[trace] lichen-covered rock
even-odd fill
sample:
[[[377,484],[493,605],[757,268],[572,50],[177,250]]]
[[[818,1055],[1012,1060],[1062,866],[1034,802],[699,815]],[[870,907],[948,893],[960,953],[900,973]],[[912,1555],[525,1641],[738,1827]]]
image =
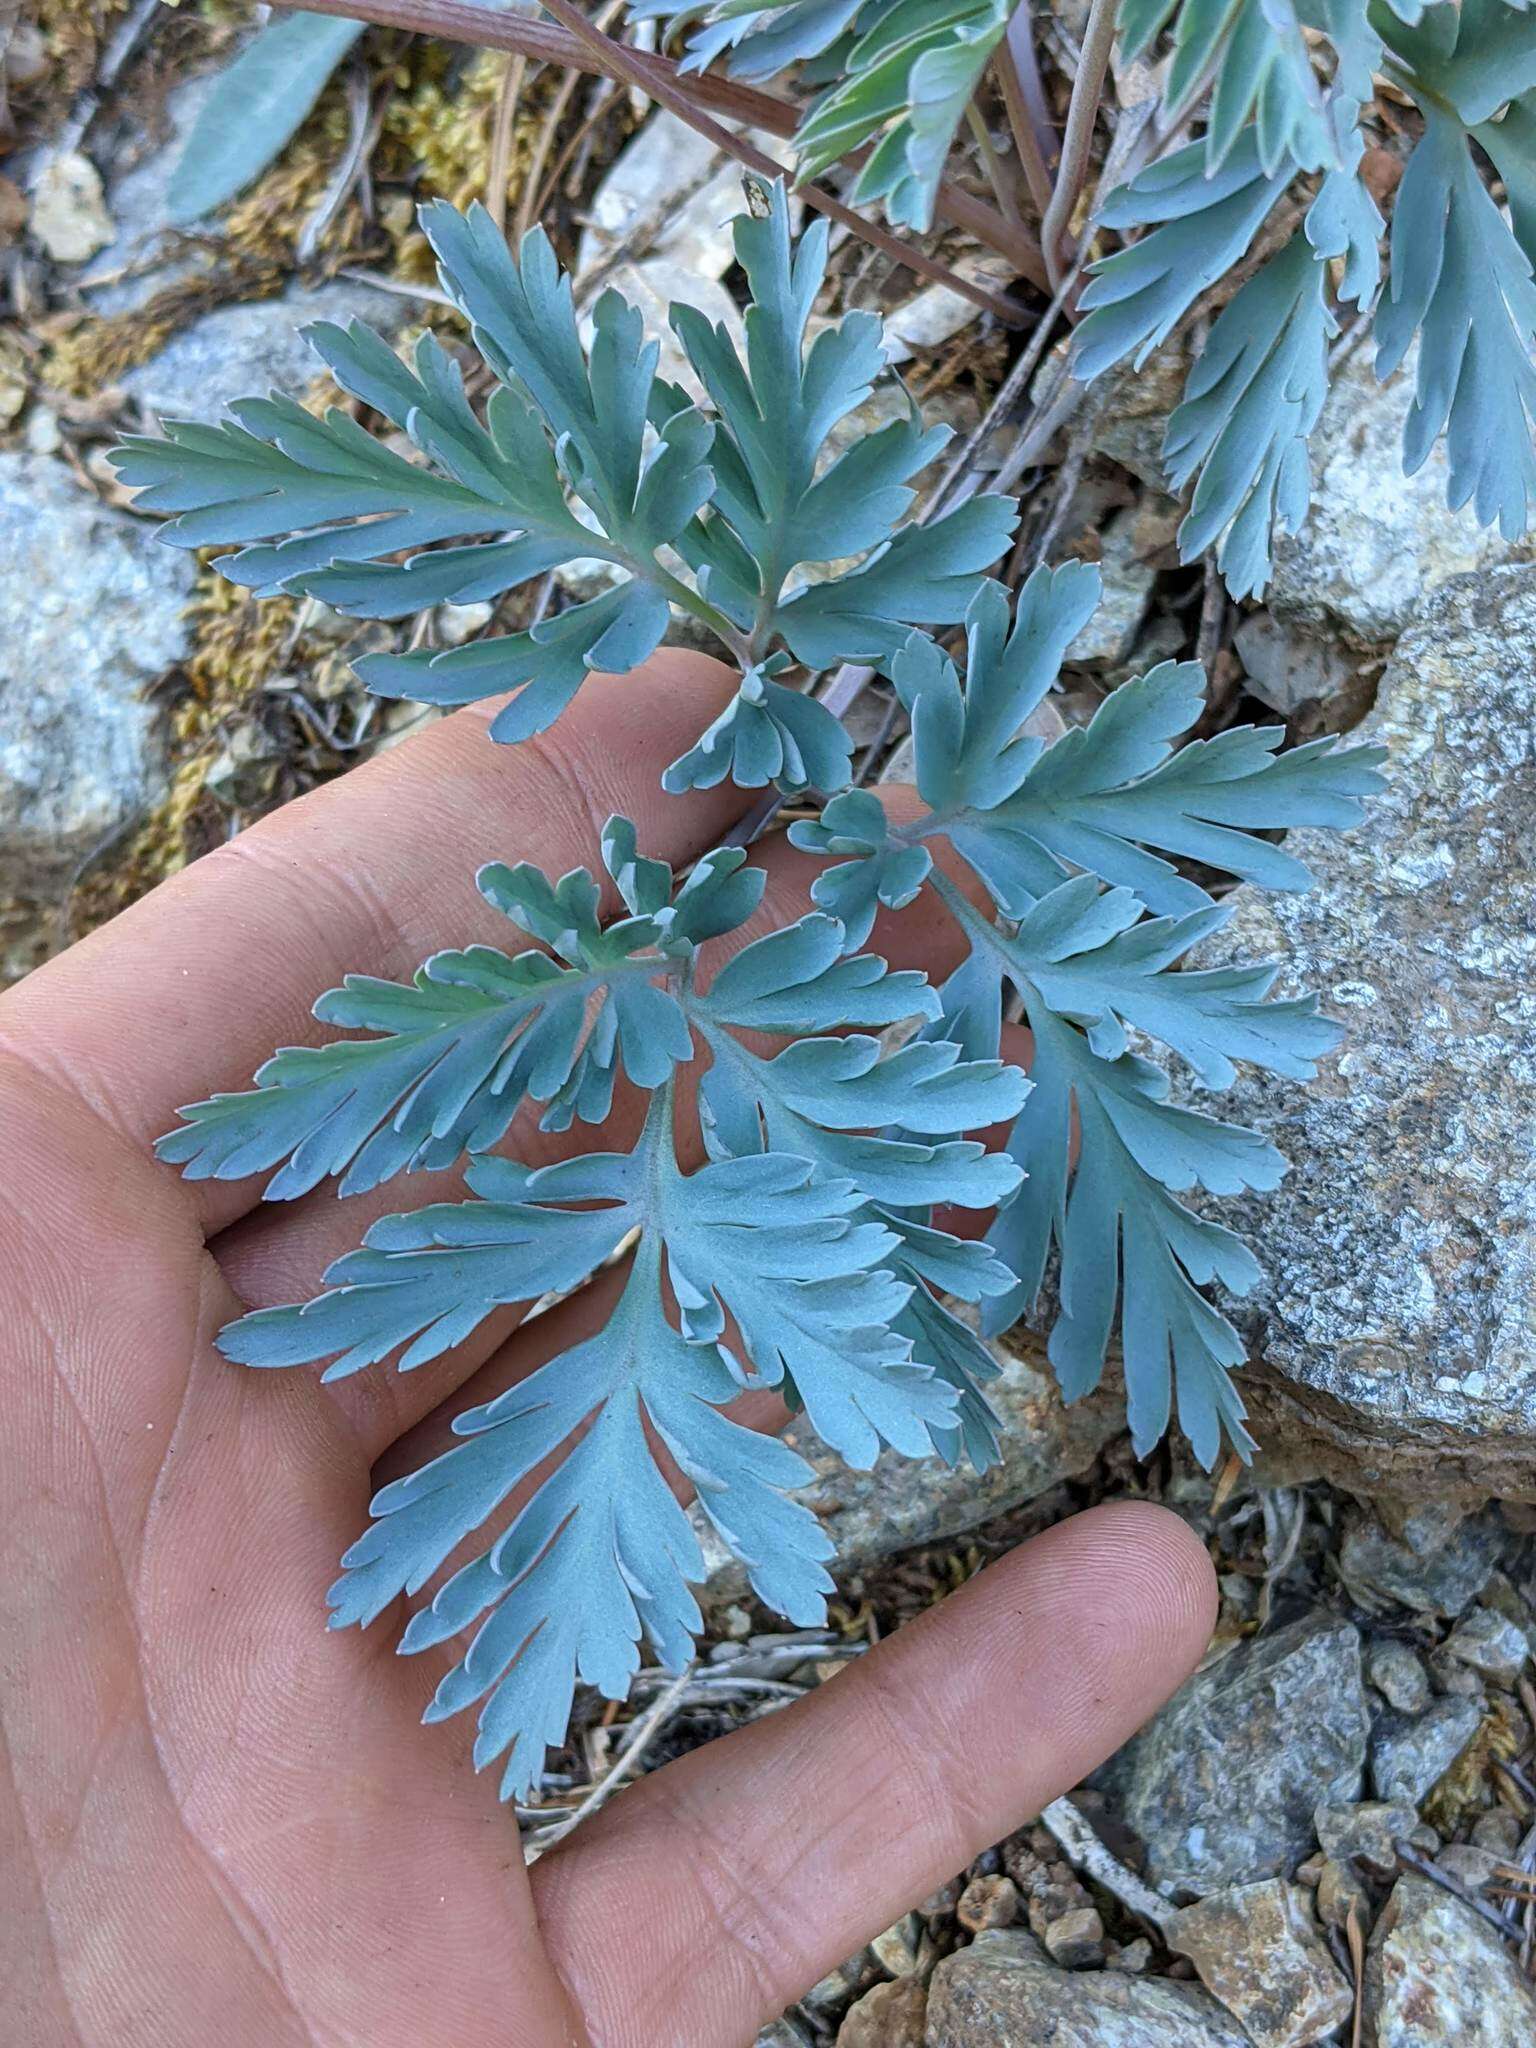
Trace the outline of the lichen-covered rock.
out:
[[[1159,1886],[1197,1894],[1280,1875],[1313,1848],[1313,1812],[1318,1803],[1347,1804],[1359,1800],[1369,1724],[1361,1670],[1359,1632],[1352,1626],[1319,1611],[1250,1641],[1190,1681],[1108,1767],[1103,1781],[1111,1806],[1146,1845],[1148,1874]]]
[[[1317,1471],[1355,1490],[1420,1498],[1536,1497],[1536,1155],[1530,1142],[1536,1067],[1536,767],[1536,567],[1519,565],[1460,579],[1429,597],[1385,673],[1377,708],[1358,735],[1388,745],[1387,787],[1360,828],[1344,834],[1295,833],[1288,843],[1318,877],[1312,892],[1263,898],[1239,891],[1232,920],[1202,960],[1279,957],[1289,986],[1313,990],[1352,1027],[1347,1046],[1309,1086],[1246,1074],[1226,1102],[1237,1121],[1259,1126],[1292,1161],[1279,1192],[1222,1210],[1259,1245],[1268,1277],[1239,1313],[1257,1369],[1245,1379],[1260,1444],[1293,1472]]]
[[[1394,1603],[1420,1614],[1454,1618],[1484,1589],[1510,1545],[1509,1529],[1495,1511],[1465,1514],[1453,1504],[1427,1502],[1396,1517],[1390,1530],[1373,1514],[1357,1508],[1347,1512],[1338,1553],[1339,1572],[1352,1597],[1362,1606],[1378,1610]]]
[[[84,859],[126,826],[152,801],[164,777],[164,752],[155,709],[143,696],[144,686],[187,652],[188,632],[182,616],[196,572],[190,556],[157,544],[148,525],[103,505],[54,459],[0,451],[0,895],[43,902],[60,891]]]
[[[1314,1921],[1308,1893],[1280,1878],[1217,1892],[1182,1911],[1169,1929],[1170,1944],[1193,1961],[1204,1986],[1239,2020],[1256,2048],[1310,2048],[1351,2015],[1354,2002],[1352,1988],[1331,1956]]]
[[[1488,1608],[1478,1607],[1466,1616],[1443,1645],[1446,1656],[1506,1689],[1515,1687],[1532,1654],[1525,1631],[1514,1619]]]
[[[1238,2027],[1206,1992],[1163,1979],[1130,1976],[1117,1972],[1065,1972],[1049,1962],[1031,1937],[1012,1930],[989,1933],[939,1963],[929,1990],[927,2048],[1251,2048]]]
[[[1428,1705],[1430,1696],[1429,1680],[1422,1659],[1409,1644],[1389,1638],[1372,1643],[1366,1659],[1366,1676],[1393,1709],[1407,1715],[1418,1714]]]
[[[1412,477],[1402,475],[1403,432],[1413,395],[1417,352],[1385,384],[1376,381],[1369,349],[1361,348],[1338,371],[1311,445],[1313,482],[1311,510],[1298,535],[1277,538],[1275,573],[1268,600],[1275,615],[1329,634],[1341,631],[1359,643],[1391,642],[1408,626],[1424,595],[1457,575],[1531,556],[1533,540],[1505,541],[1496,528],[1480,529],[1469,506],[1453,513],[1446,504],[1448,468],[1443,440],[1436,443],[1423,467]]]
[[[949,1470],[935,1459],[913,1460],[885,1451],[869,1471],[851,1470],[799,1419],[784,1434],[817,1475],[797,1496],[817,1514],[837,1550],[829,1569],[840,1574],[855,1571],[893,1552],[950,1539],[1086,1470],[1124,1422],[1124,1390],[1117,1382],[1069,1408],[1063,1404],[1048,1365],[1030,1345],[1029,1333],[1021,1329],[992,1347],[1004,1372],[986,1391],[1001,1421],[1002,1461],[979,1476],[966,1461]],[[735,1599],[745,1587],[745,1573],[696,1508],[693,1522],[709,1566],[708,1599]]]
[[[1379,1800],[1418,1807],[1463,1754],[1477,1733],[1483,1718],[1482,1704],[1470,1698],[1441,1697],[1420,1716],[1403,1720],[1388,1715],[1377,1727],[1371,1745],[1371,1778]]]
[[[1413,1876],[1398,1881],[1373,1933],[1366,1965],[1366,2048],[1527,2048],[1536,2035],[1536,1999],[1519,1968],[1516,1949],[1469,1909],[1439,1887]]]

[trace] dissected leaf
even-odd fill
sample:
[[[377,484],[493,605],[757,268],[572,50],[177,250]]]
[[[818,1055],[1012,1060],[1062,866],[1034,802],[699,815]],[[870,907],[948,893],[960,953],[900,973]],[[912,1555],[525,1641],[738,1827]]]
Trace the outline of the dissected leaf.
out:
[[[1391,233],[1389,282],[1376,314],[1377,374],[1386,377],[1403,363],[1416,333],[1420,336],[1415,397],[1405,429],[1404,466],[1410,474],[1422,466],[1442,432],[1449,462],[1448,501],[1453,509],[1470,501],[1483,525],[1497,520],[1506,539],[1524,533],[1536,487],[1536,450],[1532,444],[1532,421],[1536,419],[1536,288],[1530,263],[1477,173],[1462,123],[1426,103],[1424,131],[1396,193]]]
[[[1218,170],[1209,173],[1203,144],[1190,144],[1161,160],[1109,196],[1099,213],[1099,225],[1119,229],[1151,225],[1152,233],[1097,263],[1080,302],[1086,313],[1074,338],[1074,374],[1087,382],[1129,355],[1139,369],[1203,292],[1225,275],[1243,256],[1293,174],[1289,160],[1270,172],[1264,167],[1253,127],[1240,132]]]
[[[1122,47],[1127,58],[1143,55],[1161,30],[1171,25],[1172,48],[1166,94],[1168,119],[1184,115],[1208,84],[1213,89],[1203,151],[1210,169],[1219,169],[1247,124],[1252,123],[1259,161],[1268,173],[1288,163],[1308,170],[1334,163],[1335,148],[1299,10],[1292,0],[1128,0],[1121,13]]]
[[[688,789],[714,787],[728,777],[739,787],[756,788],[771,783],[789,795],[811,789],[836,790],[845,787],[851,772],[852,746],[842,722],[813,697],[775,681],[767,664],[750,669],[729,705],[690,750],[666,769],[662,786],[674,795]]]
[[[1402,12],[1378,7],[1374,17],[1393,52],[1436,108],[1453,110],[1468,127],[1489,119],[1498,109],[1536,87],[1536,11],[1517,0],[1459,0],[1457,5],[1432,6],[1416,21],[1397,18]]]
[[[823,908],[852,908],[875,883],[855,879],[865,861],[884,879],[897,855],[943,837],[976,872],[1005,916],[1020,917],[1077,869],[1132,890],[1153,910],[1175,914],[1207,906],[1208,894],[1158,854],[1168,853],[1276,890],[1305,888],[1312,878],[1296,855],[1256,834],[1301,825],[1344,827],[1359,819],[1361,798],[1377,787],[1378,749],[1339,751],[1332,735],[1279,754],[1284,729],[1241,727],[1174,749],[1204,708],[1203,676],[1195,664],[1165,663],[1109,694],[1088,726],[1072,728],[1050,748],[1020,728],[1054,681],[1062,655],[1095,606],[1098,572],[1084,564],[1036,570],[1023,587],[1011,628],[1007,598],[997,585],[984,585],[967,616],[967,682],[933,642],[915,635],[893,666],[893,679],[912,720],[918,790],[926,813],[881,833],[866,824],[868,850],[848,844],[855,859],[818,877],[812,895]],[[823,813],[823,834],[797,827],[797,843],[833,852],[833,829],[847,830],[847,798]],[[896,892],[922,879],[902,869]]]
[[[383,1491],[332,1595],[335,1623],[366,1622],[425,1581],[548,1458],[564,1454],[504,1534],[450,1580],[413,1623],[402,1647],[420,1649],[475,1625],[468,1651],[438,1689],[433,1717],[484,1699],[476,1757],[483,1764],[511,1749],[503,1793],[527,1791],[547,1743],[561,1738],[577,1678],[622,1697],[644,1640],[673,1666],[691,1652],[702,1558],[646,1438],[654,1429],[761,1594],[801,1624],[822,1618],[827,1546],[812,1516],[780,1497],[808,1468],[718,1412],[746,1385],[778,1386],[850,1463],[866,1467],[885,1443],[907,1454],[995,1455],[995,1430],[982,1389],[991,1369],[934,1287],[977,1300],[1011,1284],[995,1256],[924,1221],[937,1200],[986,1207],[1017,1185],[1017,1168],[947,1131],[1015,1114],[1028,1087],[1016,1070],[919,1040],[883,1057],[876,1038],[804,1036],[771,1058],[740,1042],[740,1029],[812,1031],[850,1021],[881,1024],[937,1010],[924,979],[845,952],[841,927],[818,915],[751,943],[696,993],[692,950],[750,910],[732,860],[717,860],[675,893],[666,865],[638,857],[632,827],[615,820],[604,853],[628,915],[604,926],[584,870],[553,884],[533,869],[497,870],[486,892],[587,978],[587,997],[646,986],[711,1055],[702,1107],[711,1163],[687,1173],[677,1159],[672,1068],[682,1048],[659,1012],[644,1022],[657,1043],[624,1042],[630,1074],[656,1091],[636,1150],[579,1157],[533,1171],[506,1158],[476,1157],[467,1174],[473,1197],[381,1219],[306,1305],[255,1311],[222,1332],[225,1354],[252,1367],[285,1367],[329,1358],[327,1379],[351,1374],[394,1355],[408,1372],[466,1340],[495,1309],[574,1287],[633,1240],[633,1270],[608,1325],[454,1428],[465,1443]],[[938,1141],[878,1133],[898,1115]],[[664,989],[638,980],[641,941],[651,973]],[[605,1044],[601,1010],[587,1043]]]
[[[680,7],[675,0],[639,0],[629,8],[634,19],[666,19],[668,34],[688,33],[687,45],[681,68],[685,71],[703,70],[718,58],[727,57],[732,76],[758,84],[791,65],[826,52],[849,29],[866,0],[766,0],[696,0]]]
[[[1011,0],[897,0],[897,4],[878,10],[848,52],[845,76],[824,92],[801,123],[796,138],[801,179],[817,176],[855,148],[870,147],[851,195],[856,204],[880,200],[892,225],[926,229],[932,224],[934,202],[955,129],[1012,12]]]
[[[861,944],[879,901],[901,902],[932,886],[957,918],[971,953],[942,990],[943,1013],[924,1034],[962,1067],[998,1057],[1005,983],[1017,991],[1035,1042],[1031,1092],[1014,1124],[1009,1150],[1028,1177],[1003,1206],[989,1240],[1017,1284],[980,1293],[985,1328],[1004,1329],[1038,1295],[1053,1245],[1061,1255],[1061,1311],[1050,1349],[1069,1396],[1097,1383],[1119,1298],[1135,1440],[1146,1447],[1165,1428],[1176,1383],[1182,1423],[1202,1460],[1215,1457],[1223,1430],[1242,1449],[1241,1404],[1226,1375],[1242,1356],[1236,1333],[1199,1290],[1213,1278],[1237,1292],[1252,1280],[1253,1260],[1236,1239],[1174,1198],[1197,1184],[1216,1194],[1275,1184],[1280,1158],[1257,1138],[1170,1102],[1166,1077],[1132,1049],[1132,1033],[1162,1041],[1209,1088],[1229,1087],[1239,1062],[1306,1079],[1340,1034],[1309,998],[1272,1001],[1272,963],[1189,971],[1183,959],[1225,919],[1206,892],[1152,848],[1275,888],[1305,887],[1310,879],[1296,855],[1258,835],[1281,825],[1350,823],[1376,782],[1377,749],[1337,752],[1331,738],[1277,754],[1282,730],[1235,729],[1173,749],[1204,708],[1198,668],[1169,663],[1111,693],[1089,726],[1071,729],[1049,749],[1023,729],[1098,599],[1098,573],[1079,562],[1030,576],[1013,617],[999,587],[983,586],[968,615],[966,682],[935,643],[915,635],[891,668],[911,721],[921,815],[894,825],[870,792],[849,792],[793,834],[801,845],[847,856],[812,886],[817,902],[845,913]],[[930,862],[927,842],[941,838],[971,866],[1016,931],[991,925]],[[1076,1175],[1067,1167],[1074,1108],[1083,1149]]]
[[[499,1140],[526,1099],[545,1104],[545,1129],[606,1117],[620,1071],[639,1087],[658,1087],[691,1052],[690,1029],[670,983],[700,942],[736,928],[761,901],[763,878],[740,849],[720,849],[698,864],[674,899],[671,872],[663,862],[635,863],[633,826],[615,818],[604,833],[603,858],[628,914],[602,923],[598,883],[582,868],[552,883],[537,867],[488,865],[477,878],[482,896],[543,948],[510,956],[486,945],[432,955],[409,985],[353,975],[314,1005],[321,1022],[378,1036],[280,1051],[259,1070],[253,1091],[216,1096],[183,1109],[184,1124],[158,1141],[158,1155],[183,1167],[187,1178],[239,1179],[287,1161],[266,1189],[267,1199],[293,1199],[334,1174],[344,1194],[375,1186],[403,1171],[439,1168]]]
[[[1336,326],[1327,306],[1324,267],[1306,234],[1299,230],[1281,252],[1258,271],[1221,312],[1187,381],[1183,401],[1170,418],[1163,448],[1170,486],[1179,493],[1198,475],[1194,495],[1178,536],[1182,557],[1193,561],[1217,543],[1217,560],[1233,597],[1261,596],[1272,570],[1272,533],[1299,531],[1309,506],[1310,480],[1307,444],[1328,393],[1327,343]]]

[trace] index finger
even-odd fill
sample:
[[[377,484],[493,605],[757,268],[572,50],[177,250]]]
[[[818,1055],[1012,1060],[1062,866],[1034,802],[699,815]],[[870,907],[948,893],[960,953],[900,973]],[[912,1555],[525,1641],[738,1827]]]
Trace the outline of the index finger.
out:
[[[141,1149],[171,1125],[179,1105],[240,1086],[280,1044],[313,1044],[332,1034],[309,1014],[316,998],[349,971],[399,979],[444,945],[507,944],[508,926],[474,891],[474,871],[487,859],[532,860],[555,874],[595,859],[603,820],[616,810],[635,818],[644,850],[677,865],[714,845],[752,800],[730,784],[676,798],[661,792],[660,773],[719,715],[738,679],[722,664],[686,650],[664,649],[628,677],[594,674],[552,733],[508,747],[491,744],[485,729],[498,704],[466,710],[282,809],[195,864],[22,983],[0,1002],[0,1043],[46,1078],[84,1099],[110,1129]],[[205,1231],[222,1228],[256,1204],[261,1184],[209,1181],[187,1185]]]

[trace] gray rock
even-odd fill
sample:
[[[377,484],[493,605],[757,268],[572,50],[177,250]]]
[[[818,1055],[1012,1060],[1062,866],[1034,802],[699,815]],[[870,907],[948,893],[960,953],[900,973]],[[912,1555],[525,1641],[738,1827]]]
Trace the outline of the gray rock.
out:
[[[1498,1881],[1505,1868],[1506,1859],[1490,1849],[1465,1843],[1451,1842],[1439,1851],[1436,1861],[1439,1868],[1469,1891],[1479,1892]]]
[[[343,323],[355,317],[389,335],[398,327],[409,302],[366,285],[338,280],[311,288],[295,284],[279,297],[222,306],[200,317],[177,334],[150,360],[125,372],[117,383],[155,417],[217,418],[230,401],[275,390],[297,396],[326,371],[300,330],[311,322],[322,319]]]
[[[1530,1648],[1525,1633],[1515,1621],[1488,1608],[1476,1608],[1459,1623],[1443,1646],[1444,1654],[1507,1689],[1514,1686],[1530,1657]]]
[[[1348,1805],[1319,1805],[1313,1818],[1317,1839],[1326,1857],[1338,1863],[1359,1863],[1375,1873],[1386,1876],[1395,1872],[1398,1862],[1396,1843],[1409,1837],[1419,1822],[1415,1806],[1366,1801]]]
[[[149,525],[104,506],[52,459],[0,451],[0,894],[39,901],[55,896],[86,857],[123,828],[156,797],[166,765],[157,716],[143,688],[186,652],[189,637],[182,616],[196,573],[190,555],[157,544]]]
[[[1244,617],[1234,633],[1234,643],[1246,671],[1247,692],[1287,718],[1315,711],[1326,730],[1341,730],[1355,723],[1369,708],[1367,665],[1336,638],[1316,636],[1284,622],[1265,610]]]
[[[1365,2006],[1367,2048],[1527,2048],[1536,2034],[1536,1999],[1518,1967],[1517,1951],[1468,1908],[1440,1888],[1413,1876],[1398,1881],[1373,1933],[1367,1960]]]
[[[1012,1930],[986,1934],[938,1964],[929,1990],[927,2048],[1248,2048],[1244,2035],[1208,1994],[1192,1986],[1115,1972],[1081,1973],[1062,1971],[1047,1960],[1031,1937]]]
[[[1067,659],[1086,666],[1114,666],[1129,659],[1150,601],[1157,573],[1139,548],[1140,514],[1129,510],[1112,519],[1103,531],[1100,569],[1103,582],[1103,596],[1093,615],[1071,645]]]
[[[813,2035],[797,2022],[789,2018],[780,2018],[759,2033],[754,2048],[813,2048]]]
[[[1410,1646],[1403,1642],[1385,1639],[1372,1643],[1366,1655],[1366,1676],[1392,1707],[1402,1714],[1415,1715],[1428,1705],[1430,1697],[1429,1679],[1422,1660]]]
[[[1379,1800],[1418,1807],[1466,1749],[1481,1725],[1484,1710],[1476,1700],[1443,1697],[1418,1717],[1405,1721],[1386,1716],[1375,1732],[1371,1747],[1372,1784]]]
[[[1451,513],[1446,504],[1448,465],[1442,440],[1413,478],[1402,475],[1402,435],[1412,398],[1417,353],[1384,385],[1375,379],[1369,348],[1362,348],[1338,371],[1311,447],[1314,474],[1311,511],[1298,535],[1277,540],[1275,573],[1267,601],[1277,616],[1327,634],[1342,632],[1362,644],[1395,640],[1413,618],[1425,594],[1459,575],[1532,556],[1533,540],[1506,542],[1496,529],[1479,529],[1470,507]]]
[[[113,240],[81,271],[80,284],[90,310],[103,315],[132,311],[171,282],[210,266],[215,259],[209,240],[217,228],[200,223],[195,241],[172,232],[166,210],[172,176],[194,124],[219,75],[215,66],[179,85],[166,99],[164,136],[147,149],[128,149],[113,167],[107,181],[107,197],[114,229]]]
[[[1373,1515],[1356,1509],[1347,1516],[1338,1554],[1340,1574],[1351,1595],[1363,1606],[1378,1608],[1391,1602],[1425,1615],[1455,1617],[1483,1590],[1509,1544],[1505,1526],[1494,1512],[1466,1515],[1454,1505],[1430,1503],[1400,1518],[1395,1534]]]
[[[1536,1497],[1536,1157],[1529,1142],[1531,1090],[1536,1075],[1536,883],[1530,856],[1536,813],[1530,754],[1536,715],[1536,567],[1515,566],[1460,580],[1434,594],[1398,645],[1372,716],[1358,734],[1389,746],[1388,787],[1361,828],[1347,834],[1295,833],[1288,842],[1319,878],[1315,890],[1266,900],[1238,891],[1232,921],[1201,959],[1282,958],[1290,987],[1312,989],[1353,1027],[1347,1045],[1307,1087],[1245,1074],[1223,1112],[1274,1137],[1293,1164],[1278,1193],[1223,1209],[1261,1245],[1268,1278],[1239,1312],[1257,1368],[1246,1381],[1260,1442],[1293,1472],[1317,1471],[1359,1492],[1430,1498]]]
[[[1331,1956],[1314,1921],[1308,1893],[1280,1878],[1218,1892],[1183,1910],[1169,1929],[1169,1944],[1192,1960],[1206,1988],[1239,2020],[1255,2048],[1309,2048],[1352,2015],[1353,1990]]]
[[[813,1466],[816,1476],[798,1496],[817,1514],[838,1552],[829,1569],[837,1573],[854,1572],[893,1552],[950,1539],[1086,1470],[1124,1421],[1123,1388],[1116,1382],[1068,1408],[1063,1404],[1049,1368],[1023,1327],[1000,1339],[993,1350],[1004,1372],[986,1391],[1001,1420],[1003,1461],[980,1476],[965,1462],[950,1470],[934,1459],[910,1460],[886,1451],[868,1472],[851,1470],[826,1447],[802,1420],[791,1425],[784,1437]],[[706,1596],[711,1602],[740,1597],[746,1575],[696,1508],[691,1517],[710,1566]]]
[[[1146,1844],[1148,1876],[1159,1886],[1199,1893],[1279,1875],[1313,1848],[1313,1813],[1317,1803],[1347,1804],[1359,1799],[1369,1729],[1356,1628],[1319,1611],[1248,1642],[1188,1682],[1156,1719],[1110,1763],[1103,1782],[1111,1804]]]

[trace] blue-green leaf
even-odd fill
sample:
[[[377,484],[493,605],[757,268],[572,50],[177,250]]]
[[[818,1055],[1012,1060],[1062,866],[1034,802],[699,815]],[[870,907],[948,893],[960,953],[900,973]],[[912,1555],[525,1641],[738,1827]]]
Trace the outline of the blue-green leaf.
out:
[[[1299,531],[1311,501],[1307,444],[1328,392],[1327,339],[1336,327],[1325,298],[1325,269],[1306,234],[1300,231],[1242,287],[1219,316],[1186,385],[1183,401],[1169,421],[1164,448],[1170,486],[1180,492],[1198,475],[1194,496],[1178,535],[1183,560],[1195,560],[1218,541],[1217,560],[1234,598],[1261,595],[1272,571],[1272,533]]]
[[[175,227],[197,221],[250,184],[276,158],[307,117],[334,72],[367,24],[305,13],[279,14],[266,24],[218,77],[201,109],[171,178],[166,200],[166,217]]]
[[[379,1035],[280,1051],[259,1070],[253,1091],[216,1095],[180,1111],[185,1123],[158,1141],[157,1152],[193,1178],[239,1179],[287,1161],[265,1190],[269,1199],[293,1199],[329,1176],[342,1176],[342,1194],[373,1187],[401,1172],[450,1166],[466,1149],[484,1150],[498,1141],[525,1100],[543,1103],[547,1130],[606,1117],[620,1070],[640,1087],[658,1087],[693,1048],[675,977],[699,943],[739,926],[760,902],[764,878],[739,849],[718,849],[699,864],[673,903],[671,873],[662,862],[637,862],[632,825],[615,818],[604,833],[604,860],[630,914],[605,923],[599,915],[599,883],[582,867],[553,882],[534,866],[489,865],[477,877],[482,896],[543,948],[510,956],[486,945],[435,954],[407,985],[354,975],[314,1005],[321,1022]]]
[[[847,53],[845,74],[822,94],[801,124],[796,137],[801,179],[817,176],[853,149],[872,145],[852,191],[855,204],[881,200],[892,224],[925,230],[932,224],[934,200],[956,128],[1012,13],[1011,0],[899,0],[876,11]]]
[[[1111,194],[1098,215],[1100,225],[1113,228],[1153,227],[1143,239],[1097,263],[1080,302],[1086,314],[1074,338],[1074,374],[1087,382],[1129,355],[1139,369],[1203,292],[1219,281],[1242,257],[1288,183],[1294,167],[1288,161],[1267,169],[1252,126],[1240,132],[1217,171],[1208,169],[1204,144],[1190,144],[1172,153]]]
[[[1404,467],[1409,474],[1420,468],[1443,432],[1449,463],[1448,500],[1453,509],[1470,501],[1481,524],[1497,523],[1507,539],[1524,533],[1536,487],[1532,424],[1536,417],[1536,287],[1529,262],[1477,172],[1462,123],[1426,102],[1424,130],[1396,194],[1390,245],[1390,278],[1376,315],[1377,373],[1384,378],[1401,365],[1417,332],[1420,336],[1415,397],[1405,430]]]

